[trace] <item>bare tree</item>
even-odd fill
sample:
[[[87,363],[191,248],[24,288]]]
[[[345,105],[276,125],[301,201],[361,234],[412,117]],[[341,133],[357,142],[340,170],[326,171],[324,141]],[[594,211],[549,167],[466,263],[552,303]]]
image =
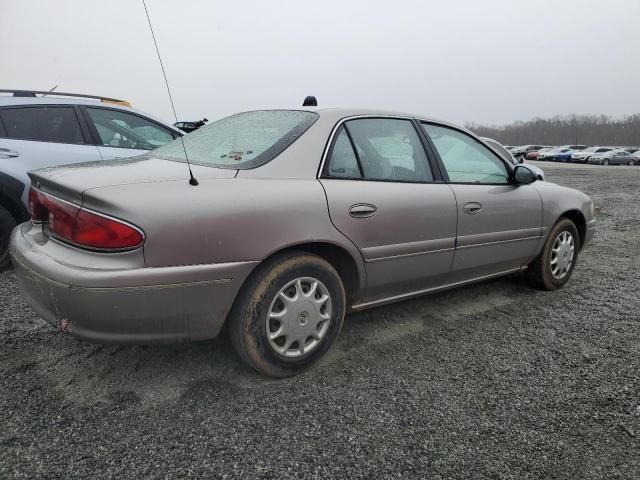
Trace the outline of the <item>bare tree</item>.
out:
[[[520,121],[504,126],[486,126],[470,123],[466,124],[468,128],[479,135],[493,138],[504,144],[511,145],[537,144],[550,145],[578,144],[599,145],[640,145],[640,113],[616,119],[603,115],[577,115],[557,116],[547,119],[537,118],[524,122]]]

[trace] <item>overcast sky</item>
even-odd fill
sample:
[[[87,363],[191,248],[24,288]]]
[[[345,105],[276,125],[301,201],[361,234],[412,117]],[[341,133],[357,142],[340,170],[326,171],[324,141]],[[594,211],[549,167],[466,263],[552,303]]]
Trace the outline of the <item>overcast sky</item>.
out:
[[[307,94],[317,95],[321,106],[370,107],[416,112],[460,123],[502,124],[539,116],[574,113],[593,113],[619,116],[640,112],[640,0],[407,0],[203,1],[147,0],[148,6],[180,119],[215,118],[246,109],[298,106]],[[172,113],[141,0],[55,0],[44,1],[0,0],[0,88],[27,88],[45,90],[57,85],[59,90],[117,97],[130,100],[134,106],[172,122]]]

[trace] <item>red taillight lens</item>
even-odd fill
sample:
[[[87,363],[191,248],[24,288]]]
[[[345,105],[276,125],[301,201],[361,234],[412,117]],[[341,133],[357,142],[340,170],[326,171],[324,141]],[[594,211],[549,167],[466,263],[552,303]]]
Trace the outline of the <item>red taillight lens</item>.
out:
[[[81,247],[104,250],[123,250],[135,248],[141,246],[144,241],[144,237],[141,231],[121,221],[85,210],[78,206],[61,200],[31,188],[29,195],[29,207],[33,221],[39,223],[43,222],[48,223],[50,233],[60,239]]]
[[[37,190],[31,187],[29,191],[28,198],[28,202],[29,210],[32,220],[37,223],[43,222],[47,220],[47,211],[43,204],[44,199],[44,195]]]
[[[130,249],[142,245],[144,238],[141,232],[135,228],[126,224],[108,217],[95,214],[85,210],[80,210],[76,216],[73,234],[73,243],[79,245],[97,249]]]

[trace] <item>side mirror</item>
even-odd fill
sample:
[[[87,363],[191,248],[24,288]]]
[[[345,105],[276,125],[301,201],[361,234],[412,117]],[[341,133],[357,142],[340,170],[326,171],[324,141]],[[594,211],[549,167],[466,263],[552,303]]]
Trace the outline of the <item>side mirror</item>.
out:
[[[529,166],[522,164],[518,164],[514,169],[514,179],[517,184],[530,184],[534,182],[539,179],[538,174],[532,170]]]

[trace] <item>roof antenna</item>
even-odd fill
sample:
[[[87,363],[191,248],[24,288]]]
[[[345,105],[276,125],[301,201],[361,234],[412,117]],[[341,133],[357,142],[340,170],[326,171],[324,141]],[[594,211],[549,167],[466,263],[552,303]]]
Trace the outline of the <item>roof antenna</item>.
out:
[[[302,107],[303,106],[306,107],[312,106],[314,107],[318,105],[317,100],[315,96],[308,96],[304,99]]]
[[[178,119],[174,103],[172,97],[167,77],[160,54],[158,46],[151,22],[145,0],[142,1],[148,22],[155,47],[161,68],[174,116],[176,123]],[[195,186],[199,185],[199,183],[194,176],[192,172],[185,145],[183,136],[180,136],[190,177],[189,182],[190,185]]]
[[[50,93],[57,89],[58,85],[55,85],[54,87],[50,89],[47,93]],[[45,97],[46,95],[46,93],[41,96]]]

